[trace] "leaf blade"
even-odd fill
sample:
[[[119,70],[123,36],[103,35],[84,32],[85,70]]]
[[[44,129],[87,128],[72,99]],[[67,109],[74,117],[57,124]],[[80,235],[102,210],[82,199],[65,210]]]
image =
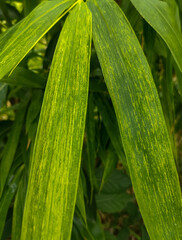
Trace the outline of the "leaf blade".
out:
[[[135,193],[146,226],[152,240],[160,239],[165,240],[176,239],[180,240],[182,236],[181,222],[182,216],[181,205],[182,207],[181,196],[181,192],[176,167],[174,161],[168,134],[158,95],[156,89],[149,67],[139,44],[134,33],[120,8],[111,0],[101,0],[99,1],[89,0],[88,4],[93,16],[93,39],[105,79],[116,113],[125,152]]]
[[[67,19],[60,36],[48,81],[42,109],[39,124],[32,161],[32,165],[24,213],[21,240],[36,239],[69,239],[70,235],[77,190],[82,147],[86,115],[88,93],[89,75],[89,66],[91,46],[91,14],[84,1],[75,7]]]
[[[143,1],[135,0],[131,0],[132,3],[146,21],[156,30],[166,43],[171,51],[172,54],[181,71],[182,71],[182,36],[179,24],[179,18],[178,20],[179,15],[178,9],[177,8],[177,4],[172,0],[168,1],[168,0],[163,1],[155,0],[152,1],[148,0]],[[176,19],[177,14],[178,16]]]
[[[10,70],[17,66],[17,65],[34,46],[49,29],[59,20],[62,13],[74,3],[74,0],[64,0],[60,1],[56,0],[57,1],[46,1],[42,3],[36,8],[25,18],[20,22],[11,28],[0,37],[0,62],[1,66],[0,73],[0,79],[6,75]]]

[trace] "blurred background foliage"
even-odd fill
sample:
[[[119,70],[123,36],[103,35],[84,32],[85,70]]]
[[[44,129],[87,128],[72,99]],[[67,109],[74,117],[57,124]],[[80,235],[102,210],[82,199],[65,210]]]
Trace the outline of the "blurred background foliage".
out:
[[[92,48],[89,97],[88,108],[82,159],[82,164],[72,234],[72,240],[90,239],[107,240],[148,240],[149,238],[136,202],[126,163],[125,155],[122,146],[115,114],[93,44]],[[0,179],[7,182],[0,196],[0,240],[13,239],[18,240],[20,235],[22,218],[31,158],[46,82],[50,68],[56,44],[66,16],[65,16],[42,38],[11,74],[0,80],[0,165],[1,171],[7,171],[7,179]],[[182,92],[182,76],[163,40],[138,13],[129,0],[117,0],[116,2],[121,6],[136,34],[146,56],[152,72],[161,102],[172,145],[174,157],[180,178],[182,182],[182,100],[181,96]],[[41,1],[37,0],[0,0],[0,30],[1,34],[25,17]],[[178,4],[181,18],[182,16],[182,5],[180,0]]]

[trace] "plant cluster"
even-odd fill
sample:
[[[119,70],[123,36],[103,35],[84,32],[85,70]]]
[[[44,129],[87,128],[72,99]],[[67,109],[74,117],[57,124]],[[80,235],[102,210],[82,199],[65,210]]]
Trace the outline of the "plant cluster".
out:
[[[182,207],[180,182],[182,178],[182,146],[181,142],[182,128],[182,36],[181,31],[182,1],[172,0],[86,0],[1,0],[0,5],[0,240],[86,240],[182,240]]]

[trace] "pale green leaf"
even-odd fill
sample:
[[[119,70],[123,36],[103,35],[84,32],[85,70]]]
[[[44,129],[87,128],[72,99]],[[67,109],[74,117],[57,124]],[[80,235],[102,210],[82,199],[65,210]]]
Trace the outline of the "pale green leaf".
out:
[[[41,113],[31,165],[31,169],[24,212],[21,240],[30,240],[34,239],[45,240],[65,240],[70,239],[73,216],[75,206],[79,176],[82,149],[85,125],[88,93],[91,46],[91,33],[92,28],[90,11],[85,3],[81,1],[73,10],[68,17],[62,30],[56,49],[47,85]]]
[[[124,15],[118,5],[112,0],[89,0],[88,4],[93,16],[93,37],[94,43],[105,79],[115,110],[120,130],[123,145],[135,193],[141,213],[150,236],[151,240],[169,240],[173,239],[178,240],[182,239],[182,227],[181,229],[182,210],[181,191],[177,172],[173,156],[167,129],[156,89],[148,64],[136,37]],[[178,56],[181,59],[180,49],[176,48]],[[177,41],[173,40],[175,44],[182,44]],[[151,10],[150,5],[148,8],[148,15]],[[140,3],[149,1],[136,1],[141,5]],[[152,5],[154,1],[150,1]],[[156,18],[156,22],[160,19]]]

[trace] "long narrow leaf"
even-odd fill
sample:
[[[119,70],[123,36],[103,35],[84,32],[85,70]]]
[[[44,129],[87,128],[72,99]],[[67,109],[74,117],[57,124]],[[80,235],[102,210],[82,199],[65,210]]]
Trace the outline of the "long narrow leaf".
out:
[[[89,0],[88,3],[93,15],[93,39],[105,79],[108,89],[114,105],[129,169],[136,197],[146,226],[150,236],[151,240],[169,240],[173,239],[178,240],[182,239],[182,230],[181,226],[182,220],[182,206],[180,185],[170,143],[169,137],[156,88],[148,65],[145,57],[135,35],[121,10],[113,0]]]
[[[32,1],[28,0],[23,0],[24,7],[24,11],[25,15],[27,15],[42,1],[40,0],[30,0]]]
[[[4,149],[2,159],[0,163],[0,198],[3,191],[6,181],[8,174],[12,165],[13,161],[16,151],[19,141],[21,130],[22,132],[22,127],[24,119],[25,113],[25,109],[21,109],[17,114],[11,131],[9,136],[8,141]]]
[[[3,191],[3,195],[0,199],[0,214],[1,212],[0,219],[0,239],[1,239],[5,222],[8,209],[15,194],[21,177],[24,166],[21,166],[17,171],[14,176],[14,174],[12,174],[10,175],[8,183],[4,192]]]
[[[147,0],[143,1],[139,0],[131,0],[131,1],[135,7],[139,12],[145,19],[160,35],[166,43],[171,51],[175,60],[179,67],[182,72],[182,36],[179,21],[179,15],[177,7],[177,5],[174,0],[163,0],[165,1],[157,0]]]
[[[5,76],[8,72],[16,66],[34,46],[49,29],[59,20],[62,13],[74,3],[74,0],[55,0],[53,1],[46,1],[41,4],[36,8],[24,19],[22,21],[11,28],[4,34],[0,38],[0,79]]]
[[[16,85],[18,85],[33,88],[42,88],[44,89],[46,84],[46,80],[42,77],[40,75],[36,74],[33,72],[29,70],[22,67],[17,67],[10,76],[6,76],[1,79],[0,78],[0,82]]]
[[[2,107],[6,100],[6,98],[8,87],[6,83],[0,83],[0,109]]]
[[[106,97],[102,97],[98,94],[95,94],[95,101],[98,107],[100,113],[102,117],[104,125],[107,130],[108,134],[110,137],[113,147],[114,147],[119,159],[122,163],[124,166],[126,170],[127,168],[127,164],[125,155],[122,147],[122,143],[120,135],[116,117],[114,111],[111,106],[109,102]]]
[[[96,134],[95,128],[94,109],[95,105],[94,104],[93,94],[90,94],[89,98],[88,99],[88,108],[87,112],[86,129],[87,147],[88,162],[87,163],[88,174],[91,186],[91,201],[92,201],[94,185],[96,185],[95,173],[96,155],[95,132]]]
[[[25,200],[26,192],[26,188],[25,177],[23,176],[20,181],[16,196],[13,209],[13,215],[12,232],[12,240],[19,240],[21,235],[21,230],[23,214]]]
[[[66,240],[70,239],[74,209],[76,200],[82,149],[86,116],[89,79],[89,72],[91,45],[91,15],[89,10],[84,2],[79,3],[70,14],[65,24],[61,33],[54,57],[47,85],[36,138],[32,162],[24,213],[21,240],[30,240],[35,239],[44,240],[48,240],[52,239],[57,240]]]

